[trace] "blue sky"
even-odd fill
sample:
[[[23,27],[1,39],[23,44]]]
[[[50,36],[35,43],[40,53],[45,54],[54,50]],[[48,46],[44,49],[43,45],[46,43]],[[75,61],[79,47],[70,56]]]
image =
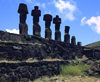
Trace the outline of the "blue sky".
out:
[[[7,31],[11,32],[18,33],[19,27],[19,14],[17,12],[19,4],[19,3],[23,3],[27,4],[28,9],[29,13],[27,17],[28,31],[29,34],[32,35],[32,28],[33,24],[32,19],[31,12],[35,5],[38,5],[40,10],[41,10],[42,14],[40,18],[40,22],[39,23],[41,26],[42,31],[41,32],[41,36],[44,37],[45,27],[45,22],[43,20],[43,15],[48,13],[52,15],[54,18],[56,15],[56,14],[60,16],[62,19],[62,21],[60,29],[62,36],[62,42],[64,39],[64,30],[66,25],[69,26],[70,26],[70,35],[73,36],[73,35],[76,36],[76,42],[81,41],[83,45],[85,45],[96,41],[100,41],[100,0],[67,0],[0,0],[0,30]],[[55,25],[52,23],[51,27],[52,31],[52,39],[54,39]]]

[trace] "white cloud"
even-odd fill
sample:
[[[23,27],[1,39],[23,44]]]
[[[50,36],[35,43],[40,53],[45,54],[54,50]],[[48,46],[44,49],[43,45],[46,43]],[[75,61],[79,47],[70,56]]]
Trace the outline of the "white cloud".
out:
[[[41,8],[46,9],[43,11],[48,13],[48,11],[52,12],[52,14],[56,14],[56,13],[64,20],[68,19],[68,20],[72,21],[75,20],[75,16],[74,16],[76,11],[77,11],[78,8],[77,8],[75,3],[74,0],[48,0],[48,2],[46,2],[42,0],[41,1],[35,0],[26,0],[30,5],[31,3],[32,8],[34,8],[32,7],[36,5],[39,6]],[[52,9],[53,7],[54,9],[55,10]]]
[[[74,13],[77,9],[76,5],[71,2],[71,1],[57,0],[58,1],[54,0],[54,4],[57,9],[58,9],[61,14],[63,14],[64,17],[65,15],[67,19],[71,20],[71,21],[75,19]]]
[[[84,25],[85,23],[86,17],[83,17],[81,20],[81,25]]]
[[[19,30],[13,29],[11,30],[9,29],[4,30],[10,33],[19,34]]]
[[[71,13],[67,13],[66,16],[69,20],[73,21],[75,18],[73,14]]]
[[[76,7],[72,4],[71,3],[70,1],[66,1],[66,2],[62,0],[56,1],[54,0],[55,5],[60,11],[61,12],[66,9],[71,10],[69,11],[74,11]]]
[[[32,0],[25,0],[29,3],[32,3]]]
[[[35,0],[27,0],[25,1],[32,5],[32,8],[34,6],[38,6],[44,8],[46,8],[46,4],[44,3],[40,3],[39,1]]]
[[[99,34],[100,34],[100,16],[95,17],[93,16],[89,19],[88,19],[85,17],[82,18],[81,23],[82,24],[87,24],[88,25],[95,31]]]

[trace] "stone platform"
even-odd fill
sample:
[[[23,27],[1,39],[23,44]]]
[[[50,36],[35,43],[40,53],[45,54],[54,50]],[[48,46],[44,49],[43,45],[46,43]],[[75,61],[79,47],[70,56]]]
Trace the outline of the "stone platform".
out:
[[[10,82],[14,82],[12,81],[17,82],[28,82],[29,80],[32,81],[36,79],[37,78],[44,76],[49,76],[49,77],[60,74],[61,69],[61,65],[67,65],[68,63],[68,61],[39,61],[41,62],[36,62],[28,63],[24,62],[20,63],[22,62],[18,63],[0,63],[0,81],[3,82],[7,82],[5,81]]]
[[[74,59],[76,55],[77,56],[80,57],[84,54],[82,54],[82,49],[83,51],[82,47],[76,45],[74,46],[68,45],[65,43],[60,41],[50,40],[35,36],[29,36],[31,35],[26,36],[14,34],[9,33],[1,31],[0,32],[0,41],[1,39],[0,44],[0,59],[13,60],[26,60],[30,58],[37,59],[41,60],[47,58],[55,58],[67,60],[68,59]]]

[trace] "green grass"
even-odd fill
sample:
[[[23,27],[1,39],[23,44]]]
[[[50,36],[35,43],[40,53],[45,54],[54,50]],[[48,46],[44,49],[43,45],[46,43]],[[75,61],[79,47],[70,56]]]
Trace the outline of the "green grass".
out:
[[[96,42],[90,44],[84,46],[86,47],[96,47],[100,46],[100,41]]]
[[[81,63],[76,65],[71,64],[67,65],[62,65],[61,70],[61,75],[68,76],[81,76],[86,75],[85,71],[89,69],[90,67],[87,65]]]
[[[86,47],[88,48],[85,49],[83,50],[89,50],[91,49],[86,49],[89,48],[93,48],[99,50],[100,50],[100,41],[92,43],[84,46]]]
[[[25,42],[19,41],[19,42],[8,40],[10,41],[1,41],[0,39],[0,46],[6,46],[6,44],[1,44],[1,42],[6,43],[18,44],[23,45],[33,45],[34,46],[35,45],[39,46],[43,45],[39,42],[31,43],[33,42]]]

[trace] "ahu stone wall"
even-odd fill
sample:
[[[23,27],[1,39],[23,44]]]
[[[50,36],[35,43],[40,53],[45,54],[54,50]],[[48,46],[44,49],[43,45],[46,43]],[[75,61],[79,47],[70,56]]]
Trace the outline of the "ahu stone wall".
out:
[[[49,76],[49,77],[60,74],[61,70],[61,65],[65,65],[66,64],[67,66],[68,62],[66,61],[50,61],[52,62],[48,61],[48,62],[46,61],[44,62],[40,62],[28,63],[22,62],[24,63],[0,63],[0,82],[27,82],[35,80],[37,78],[44,76]]]
[[[73,59],[76,57],[74,56],[82,57],[83,53],[83,48],[81,46],[77,45],[66,44],[65,42],[57,41],[53,40],[49,40],[45,39],[35,36],[27,36],[12,34],[0,31],[0,40],[1,38],[0,47],[0,59],[15,60],[26,60],[30,58],[34,59],[38,59],[40,60],[48,58],[55,58],[67,60],[68,59]]]

